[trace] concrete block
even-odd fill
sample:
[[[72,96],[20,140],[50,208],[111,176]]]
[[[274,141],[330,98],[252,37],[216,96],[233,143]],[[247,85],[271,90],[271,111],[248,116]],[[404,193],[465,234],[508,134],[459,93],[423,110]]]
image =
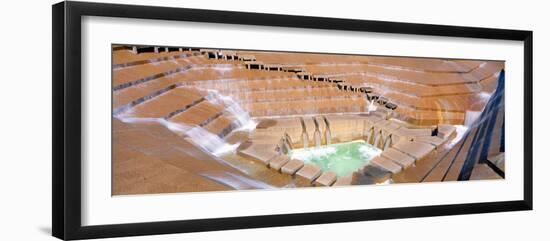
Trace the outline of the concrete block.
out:
[[[433,145],[436,149],[440,147],[445,141],[445,140],[437,136],[422,136],[420,137],[414,138],[414,141],[422,142],[427,143]]]
[[[362,169],[363,175],[372,180],[376,183],[381,183],[391,178],[392,174],[392,173],[378,166],[374,165],[367,165]]]
[[[378,156],[370,160],[369,164],[371,165],[375,165],[384,169],[394,174],[400,172],[402,169],[402,167],[389,159],[382,156]]]
[[[373,115],[368,115],[370,116],[366,116],[368,117],[366,118],[369,125],[370,126],[372,126],[381,121],[384,120],[384,119],[379,116]]]
[[[250,158],[261,163],[265,165],[268,165],[271,160],[281,154],[275,151],[275,145],[265,144],[257,144],[253,143],[245,149],[237,151],[240,155],[245,157]]]
[[[330,186],[336,181],[337,177],[335,173],[330,171],[329,172],[325,172],[320,175],[315,181],[315,184],[319,186]]]
[[[301,168],[305,165],[304,164],[302,161],[294,159],[291,160],[281,167],[281,172],[286,174],[293,175]]]
[[[333,186],[344,186],[351,185],[352,183],[352,175],[347,175],[349,176],[340,177],[339,176],[335,182],[334,182]]]
[[[404,169],[405,169],[414,164],[415,160],[415,159],[410,156],[405,154],[398,150],[394,148],[389,148],[387,149],[381,153],[381,155],[387,158],[396,163]]]
[[[273,169],[277,171],[280,171],[281,167],[290,161],[290,158],[286,155],[280,155],[269,162],[269,166],[272,170]]]
[[[440,125],[438,125],[438,137],[443,139],[446,140],[452,135],[456,132],[456,127],[452,125],[442,124]]]
[[[414,141],[411,142],[407,141],[401,141],[394,145],[393,147],[398,150],[412,157],[417,161],[423,158],[429,154],[429,153],[435,149],[436,148],[432,145],[426,143]]]
[[[430,136],[431,136],[432,132],[432,130],[427,128],[418,129],[408,128],[403,127],[395,131],[395,135],[396,134],[400,136],[409,137]]]
[[[307,182],[311,184],[314,180],[320,176],[322,172],[320,168],[320,167],[317,166],[313,164],[305,164],[301,169],[296,172],[296,176],[306,180]]]

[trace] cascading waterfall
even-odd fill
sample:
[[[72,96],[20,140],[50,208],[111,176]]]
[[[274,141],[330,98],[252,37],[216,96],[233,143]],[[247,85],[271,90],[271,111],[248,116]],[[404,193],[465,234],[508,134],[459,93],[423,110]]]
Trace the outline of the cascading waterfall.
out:
[[[388,139],[388,135],[386,134],[382,131],[380,133],[381,137],[377,147],[378,148],[383,150],[385,145],[386,145],[386,143]]]
[[[229,144],[223,139],[217,135],[208,131],[200,126],[194,126],[171,122],[168,120],[161,118],[145,118],[133,117],[131,110],[130,110],[115,116],[123,122],[135,123],[140,122],[155,122],[164,126],[173,132],[181,136],[187,136],[192,143],[201,149],[218,157],[225,153],[231,152],[236,150],[240,143]],[[249,114],[244,110],[230,97],[221,95],[216,91],[209,91],[209,95],[205,98],[209,101],[224,106],[226,111],[232,114],[236,117],[236,130],[244,130],[249,131],[255,128],[257,123],[251,119]]]
[[[239,144],[234,144],[232,145],[225,142],[225,140],[201,127],[195,126],[190,128],[185,134],[192,139],[190,140],[200,147],[212,153],[216,156],[229,152],[233,151],[237,148]]]
[[[373,103],[375,103],[375,100],[371,100],[370,102],[369,100],[369,104],[367,108],[367,114],[370,114],[370,112],[373,112],[377,110],[377,106]]]
[[[378,147],[380,139],[381,139],[381,133],[377,132],[375,132],[374,135],[374,139],[373,146]]]
[[[318,148],[321,146],[321,134],[319,128],[319,124],[316,118],[314,117],[312,117],[313,120],[315,125],[314,138],[315,143],[315,147]]]
[[[327,128],[325,132],[325,136],[326,144],[327,146],[331,144],[331,132],[329,128]]]
[[[381,150],[385,150],[391,146],[392,136],[391,134],[387,136],[385,142],[384,140],[383,149]]]
[[[309,144],[309,139],[305,123],[304,119],[301,117],[300,116],[300,120],[302,128],[301,141],[302,139],[303,147],[304,149],[308,148]]]
[[[279,150],[281,154],[287,154],[291,152],[292,148],[292,142],[289,135],[285,132],[283,136],[281,138],[279,142]]]
[[[208,95],[206,98],[208,101],[225,106],[225,110],[231,114],[236,117],[237,126],[237,130],[254,130],[257,124],[254,120],[252,120],[248,112],[243,109],[234,99],[229,96],[220,95],[219,92],[215,90],[208,90]]]
[[[181,136],[188,136],[193,143],[198,147],[216,156],[235,150],[239,144],[233,144],[233,145],[226,143],[223,139],[199,126],[192,126],[179,123],[170,122],[162,118],[149,118],[129,117],[125,117],[120,115],[116,117],[124,122],[129,123],[148,123],[155,122],[160,124],[164,126],[171,131]]]
[[[324,115],[323,117],[323,121],[324,119],[326,129],[325,130],[325,141],[327,142],[325,142],[327,146],[331,144],[331,136],[330,125],[328,120]]]
[[[321,146],[321,135],[320,131],[316,130],[314,133],[315,147],[318,148]]]
[[[366,133],[366,142],[370,144],[373,144],[374,143],[374,139],[373,137],[374,133],[374,129],[372,126]]]
[[[307,132],[303,132],[301,138],[302,136],[303,148],[308,148],[309,144],[308,136]]]
[[[293,143],[291,138],[289,134],[285,132],[284,135],[285,140],[290,149],[293,149],[292,143]]]

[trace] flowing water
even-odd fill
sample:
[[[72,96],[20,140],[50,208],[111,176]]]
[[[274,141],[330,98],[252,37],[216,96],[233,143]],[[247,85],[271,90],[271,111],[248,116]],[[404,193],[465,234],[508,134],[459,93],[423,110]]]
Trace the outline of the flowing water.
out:
[[[238,130],[254,130],[257,124],[250,116],[249,113],[242,108],[233,98],[219,94],[219,92],[214,90],[209,90],[209,94],[207,98],[210,102],[219,104],[225,106],[225,111],[231,113],[235,117],[237,122]]]
[[[146,118],[134,117],[132,111],[130,110],[116,116],[119,119],[124,122],[136,123],[139,122],[156,122],[164,126],[173,132],[181,136],[186,136],[195,145],[208,153],[218,157],[226,153],[235,151],[240,143],[228,144],[225,140],[201,127],[193,125],[188,125],[181,123],[175,123],[162,118]],[[245,130],[249,131],[254,129],[257,123],[251,119],[250,115],[243,109],[230,97],[221,95],[216,91],[209,91],[207,98],[211,103],[219,104],[225,107],[225,111],[231,113],[236,119],[236,130]]]
[[[321,146],[321,135],[319,131],[320,130],[316,130],[314,133],[314,135],[315,147],[318,148]]]
[[[328,128],[325,132],[326,145],[331,145],[331,139],[332,141],[331,132]]]
[[[190,137],[190,141],[198,147],[205,151],[214,155],[215,156],[219,156],[225,153],[233,151],[237,148],[239,144],[229,144],[224,140],[218,136],[208,131],[201,127],[197,126],[192,126],[179,123],[170,122],[162,118],[149,118],[127,117],[122,117],[120,116],[117,118],[124,122],[129,123],[150,123],[155,122],[160,124],[164,126],[173,132],[181,136],[185,136]]]
[[[377,110],[377,106],[373,103],[376,101],[372,100],[369,103],[367,110],[367,114],[369,114],[369,113]]]
[[[303,148],[306,148],[304,149],[308,148],[309,144],[309,138],[307,132],[303,132],[301,136],[303,144]]]

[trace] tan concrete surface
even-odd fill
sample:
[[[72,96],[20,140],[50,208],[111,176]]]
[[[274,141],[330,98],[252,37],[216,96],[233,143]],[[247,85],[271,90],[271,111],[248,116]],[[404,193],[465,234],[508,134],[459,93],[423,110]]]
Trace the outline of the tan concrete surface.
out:
[[[241,155],[252,159],[259,162],[263,163],[264,165],[268,165],[271,160],[275,158],[279,155],[279,153],[275,151],[275,147],[274,145],[264,144],[253,144],[248,147],[248,148],[241,150],[238,151],[239,155]]]
[[[209,175],[223,176],[232,173],[264,182],[277,187],[296,185],[291,176],[280,174],[277,170],[290,174],[298,173],[299,178],[313,182],[318,172],[309,171],[312,167],[295,160],[289,162],[274,149],[285,132],[294,147],[304,146],[301,138],[302,128],[298,117],[304,117],[310,146],[314,143],[312,116],[326,116],[330,123],[331,143],[365,139],[372,127],[385,138],[391,136],[390,148],[385,150],[381,156],[355,174],[333,180],[336,176],[328,172],[319,175],[315,185],[373,184],[386,181],[391,176],[397,182],[456,180],[466,154],[455,146],[447,147],[446,140],[454,138],[456,131],[454,125],[464,124],[465,111],[482,111],[487,101],[485,93],[492,93],[496,87],[497,74],[504,66],[503,62],[491,61],[386,57],[379,56],[330,55],[232,50],[222,50],[226,55],[238,56],[240,60],[219,58],[211,59],[201,53],[188,51],[186,47],[183,51],[135,54],[125,48],[113,51],[112,107],[124,117],[143,118],[164,118],[171,122],[201,127],[233,144],[248,141],[237,153],[214,157],[187,141],[189,137],[179,136],[157,123],[125,123],[113,118],[113,194],[127,194],[194,191],[230,190],[228,185],[204,176]],[[223,104],[205,100],[208,90],[230,97],[252,116],[260,120],[258,128],[250,133],[234,133],[236,119]],[[393,113],[380,105],[375,113],[365,114],[368,104],[363,93],[356,91],[361,87],[368,87],[398,107]],[[471,179],[490,179],[492,174],[484,165],[477,165]],[[495,157],[499,154],[499,145],[490,145],[489,159],[504,170],[504,159]],[[260,62],[274,70],[246,70],[244,59]],[[299,69],[310,76],[323,81],[301,80],[296,73],[285,71]],[[490,136],[495,144],[499,142],[500,128]],[[340,89],[328,79],[339,79],[346,90]],[[497,117],[497,123],[502,123],[504,118],[502,110]],[[320,130],[323,134],[328,127],[320,120]],[[438,137],[431,136],[432,130],[438,126]],[[466,148],[471,144],[471,139],[467,137],[464,141]],[[390,112],[394,119],[386,120]]]
[[[305,165],[304,164],[302,161],[294,159],[291,160],[281,167],[281,172],[286,174],[293,175],[301,168]]]
[[[451,125],[438,125],[438,137],[439,137],[446,140],[447,139],[453,134],[456,132],[456,127],[455,127]]]
[[[306,180],[307,182],[311,184],[317,178],[321,175],[321,168],[315,165],[311,164],[305,164],[301,169],[296,172],[296,176]]]
[[[333,186],[344,186],[351,185],[352,183],[352,177],[351,175],[347,175],[349,176],[338,177],[336,181],[334,182]]]
[[[283,166],[290,161],[290,158],[286,155],[281,155],[277,157],[270,161],[269,166],[272,170],[273,169],[277,171],[280,171],[281,167]]]
[[[394,148],[388,148],[381,153],[382,156],[385,157],[394,162],[400,166],[404,169],[408,168],[409,167],[414,164],[415,160],[414,158],[408,155],[407,155],[400,151]]]
[[[429,144],[428,144],[421,142],[414,141],[410,142],[406,141],[401,141],[403,142],[399,142],[393,147],[396,149],[412,157],[417,161],[423,158],[428,155],[431,151],[435,149],[435,147]]]
[[[321,186],[330,186],[336,181],[337,177],[335,173],[330,171],[328,172],[324,172],[315,180],[315,184]]]
[[[375,165],[384,169],[395,174],[396,173],[400,172],[403,168],[402,167],[391,160],[383,156],[378,156],[374,158],[368,162],[372,165]]]

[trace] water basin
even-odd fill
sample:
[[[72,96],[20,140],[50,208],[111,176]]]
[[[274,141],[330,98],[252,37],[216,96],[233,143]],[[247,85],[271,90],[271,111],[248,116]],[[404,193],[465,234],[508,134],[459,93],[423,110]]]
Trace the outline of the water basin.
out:
[[[345,176],[350,174],[367,164],[371,159],[379,155],[383,151],[361,140],[351,142],[332,144],[327,146],[304,148],[306,149],[293,149],[290,154],[291,158],[301,160],[305,163],[309,163],[317,165],[324,171],[332,171],[338,176]]]

